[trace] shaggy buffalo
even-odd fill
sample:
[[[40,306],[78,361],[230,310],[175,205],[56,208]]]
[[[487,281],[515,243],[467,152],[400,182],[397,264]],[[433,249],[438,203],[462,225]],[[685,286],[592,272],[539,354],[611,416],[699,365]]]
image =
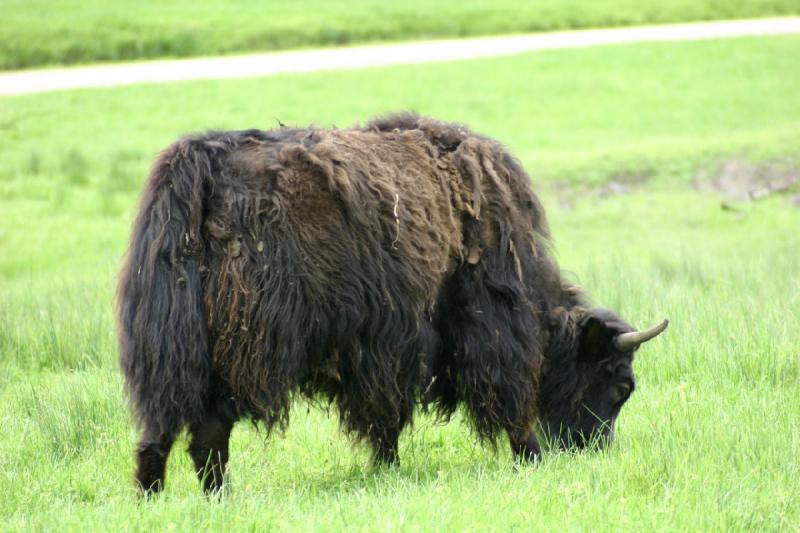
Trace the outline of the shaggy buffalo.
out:
[[[407,114],[388,117],[349,130],[290,129],[212,133],[182,139],[165,150],[156,161],[144,191],[117,293],[121,362],[127,389],[144,435],[137,451],[137,484],[145,493],[162,488],[166,458],[179,431],[188,426],[191,457],[206,491],[220,489],[226,469],[229,435],[236,420],[248,416],[269,428],[286,426],[291,400],[298,393],[336,404],[344,430],[371,443],[376,462],[398,462],[398,437],[420,402],[446,419],[461,404],[477,436],[492,443],[504,431],[517,458],[534,461],[541,451],[533,428],[537,422],[547,436],[567,447],[611,439],[615,418],[635,387],[631,359],[640,344],[662,332],[667,322],[640,333],[609,311],[590,308],[577,288],[564,282],[548,248],[549,235],[543,209],[519,163],[496,141],[473,134],[465,127]]]

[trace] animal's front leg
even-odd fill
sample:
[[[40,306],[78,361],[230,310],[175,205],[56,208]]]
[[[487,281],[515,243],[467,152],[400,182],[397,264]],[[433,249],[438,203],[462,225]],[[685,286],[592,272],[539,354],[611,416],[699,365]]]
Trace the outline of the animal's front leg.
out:
[[[388,465],[395,466],[399,465],[398,444],[400,429],[393,427],[371,430],[370,437],[373,448],[373,462],[377,465]]]
[[[530,430],[526,431],[512,430],[507,430],[511,447],[514,454],[515,461],[522,461],[534,463],[541,458],[541,449],[534,431]]]

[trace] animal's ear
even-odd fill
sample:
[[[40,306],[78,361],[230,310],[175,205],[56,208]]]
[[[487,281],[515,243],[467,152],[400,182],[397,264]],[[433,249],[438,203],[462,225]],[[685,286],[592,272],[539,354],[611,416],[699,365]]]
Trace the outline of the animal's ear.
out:
[[[592,315],[586,317],[581,325],[580,346],[580,359],[587,361],[592,361],[601,358],[608,353],[608,348],[617,331],[609,327],[605,321]]]

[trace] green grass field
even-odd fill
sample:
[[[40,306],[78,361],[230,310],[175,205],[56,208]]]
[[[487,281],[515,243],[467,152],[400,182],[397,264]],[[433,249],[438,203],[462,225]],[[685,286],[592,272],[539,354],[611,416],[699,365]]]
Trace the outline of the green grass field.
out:
[[[3,530],[431,530],[798,530],[800,523],[800,365],[800,210],[781,194],[722,210],[720,193],[697,191],[694,181],[714,181],[733,163],[756,174],[800,169],[799,37],[783,37],[558,51],[482,61],[220,82],[198,82],[0,99],[0,426],[0,483],[6,488],[0,513]],[[673,325],[637,357],[638,390],[620,415],[617,443],[604,454],[546,454],[540,467],[512,470],[510,453],[480,447],[459,419],[441,427],[422,415],[401,439],[402,467],[392,470],[371,470],[366,449],[352,447],[337,430],[336,416],[298,402],[288,433],[267,439],[243,422],[233,436],[231,493],[217,503],[202,497],[182,441],[169,461],[167,494],[153,502],[137,505],[131,488],[132,452],[137,436],[125,406],[117,364],[111,302],[115,276],[126,241],[139,188],[156,151],[181,134],[207,128],[268,128],[277,123],[343,125],[400,107],[466,123],[507,143],[528,168],[547,205],[560,265],[603,306],[614,308],[639,327],[669,316]],[[630,194],[600,196],[595,189],[611,180],[631,187]]]
[[[635,0],[549,0],[521,1],[517,0],[428,2],[421,0],[390,2],[379,0],[326,1],[322,0],[222,1],[196,2],[181,0],[167,2],[124,0],[109,2],[98,0],[5,0],[2,5],[3,23],[0,27],[0,69],[13,69],[47,65],[162,57],[177,57],[343,44],[355,42],[527,32],[700,20],[772,16],[800,13],[799,0],[662,0],[647,2]]]

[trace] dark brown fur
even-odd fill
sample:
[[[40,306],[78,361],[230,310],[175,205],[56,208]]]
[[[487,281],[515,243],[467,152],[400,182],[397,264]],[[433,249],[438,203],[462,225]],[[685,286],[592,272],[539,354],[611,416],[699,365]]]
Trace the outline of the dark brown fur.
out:
[[[147,491],[163,485],[164,461],[177,434],[187,426],[193,439],[189,450],[208,491],[220,487],[227,460],[227,440],[234,422],[244,415],[263,422],[267,429],[286,425],[292,396],[299,392],[336,403],[344,429],[371,442],[377,461],[396,462],[398,435],[412,418],[415,403],[431,404],[445,419],[462,403],[479,438],[491,441],[504,430],[517,454],[531,459],[540,453],[532,428],[538,418],[549,427],[571,423],[577,433],[575,397],[591,386],[577,377],[582,350],[581,326],[591,316],[576,290],[564,286],[548,249],[548,231],[542,206],[530,188],[528,176],[501,145],[461,127],[411,115],[397,115],[350,130],[289,129],[216,133],[182,139],[161,153],[144,191],[118,293],[122,369],[144,435],[138,453],[137,483]],[[612,321],[609,331],[629,331],[627,324]]]

